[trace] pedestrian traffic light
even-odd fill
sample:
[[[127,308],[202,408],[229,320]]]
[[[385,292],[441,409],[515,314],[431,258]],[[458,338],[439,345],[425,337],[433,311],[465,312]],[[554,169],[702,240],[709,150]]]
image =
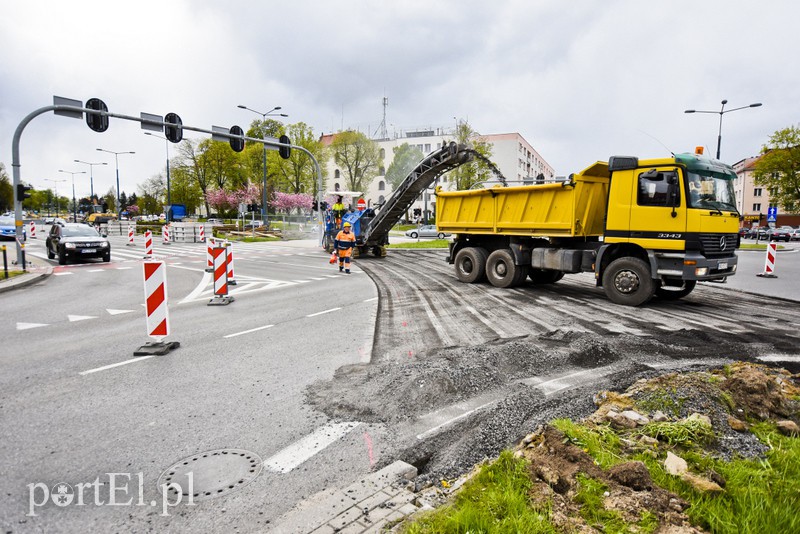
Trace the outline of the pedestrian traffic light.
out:
[[[230,137],[229,141],[231,148],[236,152],[241,152],[244,148],[244,141],[243,137]],[[243,136],[244,133],[241,127],[235,125],[230,128],[229,133],[235,136]]]
[[[289,159],[291,155],[291,148],[288,146],[279,146],[279,155],[284,159]],[[279,142],[283,144],[290,145],[291,143],[290,138],[285,135],[280,135]]]
[[[22,202],[26,199],[31,197],[31,193],[27,193],[33,188],[30,186],[28,186],[22,183],[18,183],[16,187],[16,199],[18,202]]]
[[[183,135],[181,118],[176,113],[167,113],[164,118],[165,128],[165,136],[170,142],[177,143],[181,142]]]
[[[93,131],[101,133],[107,131],[109,124],[108,116],[92,113],[86,113],[86,120],[87,124]],[[97,98],[92,98],[87,101],[85,107],[88,109],[105,112],[109,111],[107,105],[101,100]]]

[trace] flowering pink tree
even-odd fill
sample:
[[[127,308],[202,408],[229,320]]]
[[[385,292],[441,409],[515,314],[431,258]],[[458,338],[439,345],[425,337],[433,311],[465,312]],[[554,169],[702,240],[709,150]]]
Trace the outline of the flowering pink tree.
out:
[[[220,214],[230,209],[236,205],[236,199],[234,195],[221,189],[210,191],[206,194],[206,202]]]
[[[270,205],[277,210],[282,211],[288,214],[294,209],[307,210],[311,209],[313,201],[313,196],[303,193],[292,194],[288,193],[276,192]]]
[[[249,185],[241,189],[234,191],[232,195],[235,199],[235,204],[257,204],[260,197],[260,188],[250,183]]]
[[[127,207],[127,211],[128,211],[130,216],[133,217],[138,215],[140,211],[140,208],[136,205],[135,204]]]

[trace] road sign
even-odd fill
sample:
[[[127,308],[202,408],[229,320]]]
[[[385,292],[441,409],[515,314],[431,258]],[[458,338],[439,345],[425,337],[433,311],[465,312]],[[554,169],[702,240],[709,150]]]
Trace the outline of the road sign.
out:
[[[767,217],[767,222],[772,222],[772,223],[776,222],[777,218],[777,210],[778,210],[777,206],[771,206],[768,208]]]
[[[357,203],[357,207],[358,211],[364,211],[366,207],[366,203],[364,199],[362,198],[360,199],[359,199]]]

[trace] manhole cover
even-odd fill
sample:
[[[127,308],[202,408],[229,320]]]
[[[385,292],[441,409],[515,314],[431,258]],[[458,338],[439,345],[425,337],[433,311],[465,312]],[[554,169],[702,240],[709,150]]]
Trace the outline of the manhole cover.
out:
[[[253,481],[261,472],[263,463],[259,456],[249,451],[236,449],[220,449],[200,453],[181,460],[163,472],[157,481],[160,491],[166,485],[170,496],[175,497],[180,493],[185,499],[192,495],[194,501],[205,500],[235,492]]]

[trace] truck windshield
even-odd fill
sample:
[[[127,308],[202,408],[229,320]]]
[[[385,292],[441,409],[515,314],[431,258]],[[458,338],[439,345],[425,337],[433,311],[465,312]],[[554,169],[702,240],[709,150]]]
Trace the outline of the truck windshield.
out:
[[[689,196],[688,206],[693,208],[737,211],[735,201],[735,196],[733,184],[733,180],[713,177],[692,172],[688,172],[687,177]]]

